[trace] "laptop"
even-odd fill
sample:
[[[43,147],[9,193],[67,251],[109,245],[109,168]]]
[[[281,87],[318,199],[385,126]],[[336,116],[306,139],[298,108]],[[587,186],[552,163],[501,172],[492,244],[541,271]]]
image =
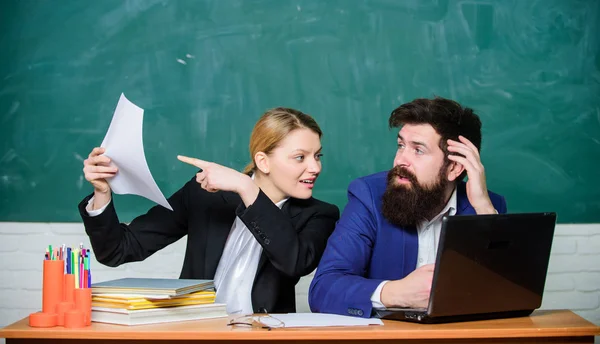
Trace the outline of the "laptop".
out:
[[[373,309],[372,317],[423,323],[438,323],[528,316],[541,305],[557,215],[551,212],[537,213],[455,216],[443,216],[442,225],[429,303],[426,309],[391,308],[381,309]]]

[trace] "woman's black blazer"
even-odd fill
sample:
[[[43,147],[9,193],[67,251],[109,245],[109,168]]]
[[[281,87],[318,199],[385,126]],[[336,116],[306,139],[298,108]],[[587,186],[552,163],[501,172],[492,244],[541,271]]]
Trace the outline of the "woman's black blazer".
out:
[[[310,273],[316,268],[339,216],[339,211],[336,206],[313,198],[307,199],[289,198],[280,210],[261,190],[254,204],[246,208],[237,193],[220,191],[213,194],[202,189],[194,177],[168,199],[173,211],[160,206],[154,206],[147,213],[136,218],[128,225],[119,222],[114,205],[114,198],[102,214],[91,218],[85,209],[92,195],[87,196],[78,206],[97,261],[105,265],[115,267],[128,262],[142,261],[157,251],[187,235],[186,252],[180,278],[191,279],[213,279],[236,215],[241,219],[263,248],[251,294],[254,313],[272,312],[276,313],[295,312],[295,286],[301,277]]]

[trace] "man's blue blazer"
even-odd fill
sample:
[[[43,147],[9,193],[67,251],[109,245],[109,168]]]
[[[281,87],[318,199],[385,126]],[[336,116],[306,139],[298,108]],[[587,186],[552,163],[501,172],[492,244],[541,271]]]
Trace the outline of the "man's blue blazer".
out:
[[[386,188],[387,170],[354,180],[348,187],[348,203],[329,240],[327,246],[309,290],[309,303],[312,311],[317,312],[370,317],[372,308],[371,296],[381,282],[385,280],[395,280],[403,278],[415,270],[418,250],[418,239],[416,227],[403,228],[392,225],[382,215],[382,197]],[[467,199],[465,182],[460,182],[457,186],[457,204],[456,215],[472,215],[477,214]],[[506,203],[504,197],[488,192],[495,209],[500,213],[506,213]]]

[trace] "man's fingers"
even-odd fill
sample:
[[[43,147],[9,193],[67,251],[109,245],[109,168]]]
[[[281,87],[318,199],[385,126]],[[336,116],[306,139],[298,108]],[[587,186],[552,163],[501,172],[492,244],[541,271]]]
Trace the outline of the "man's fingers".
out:
[[[473,155],[473,151],[467,147],[463,145],[461,146],[449,145],[448,148],[449,151],[459,153],[465,156]]]
[[[435,264],[426,264],[421,267],[422,270],[430,272],[433,272],[435,267]]]
[[[448,159],[459,163],[462,164],[467,171],[468,174],[477,171],[471,162],[467,159],[463,157],[456,155],[448,155]],[[469,174],[469,178],[472,178],[471,174],[470,176]]]
[[[474,166],[481,166],[481,162],[479,156],[471,149],[467,147],[463,146],[448,146],[448,150],[455,153],[462,154],[464,158],[465,158]]]
[[[205,169],[209,163],[210,162],[205,161],[195,158],[188,157],[180,155],[179,156],[178,154],[177,159],[183,162],[197,167],[203,169]]]
[[[475,145],[469,140],[465,137],[461,135],[459,135],[459,140],[470,148],[479,156],[479,151]]]
[[[466,141],[458,141],[450,140],[452,139],[447,140],[449,150],[451,147],[456,148],[463,148],[469,150],[475,156],[479,158],[480,157],[479,152],[475,146],[469,141],[465,138],[461,136],[459,136],[459,140],[461,138]]]

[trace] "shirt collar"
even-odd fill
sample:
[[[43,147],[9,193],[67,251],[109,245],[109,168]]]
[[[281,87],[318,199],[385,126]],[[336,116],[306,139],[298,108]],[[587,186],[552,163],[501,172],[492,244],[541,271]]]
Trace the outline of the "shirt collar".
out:
[[[421,226],[419,227],[424,227],[431,223],[432,223],[439,220],[442,216],[447,214],[450,216],[452,216],[456,214],[457,202],[457,188],[455,187],[448,202],[447,202],[445,206],[440,213],[439,213],[430,221],[423,221]]]
[[[455,215],[457,210],[457,188],[455,187],[452,194],[450,199],[440,214],[445,214],[443,213],[448,212],[448,215],[451,216]]]
[[[276,203],[276,206],[281,209],[286,201],[290,198],[288,197],[286,198],[285,198],[282,200]]]

